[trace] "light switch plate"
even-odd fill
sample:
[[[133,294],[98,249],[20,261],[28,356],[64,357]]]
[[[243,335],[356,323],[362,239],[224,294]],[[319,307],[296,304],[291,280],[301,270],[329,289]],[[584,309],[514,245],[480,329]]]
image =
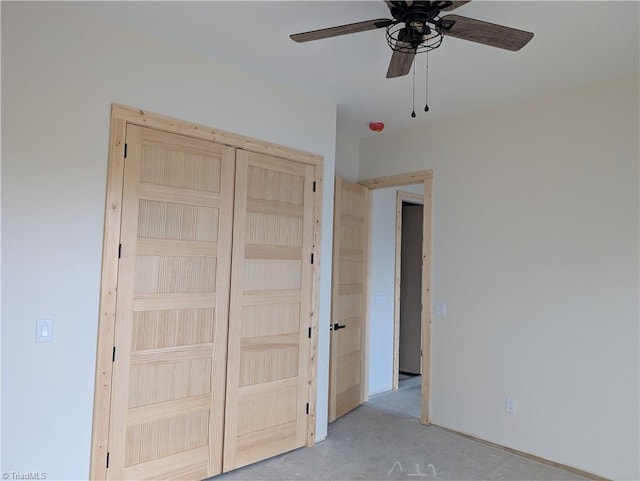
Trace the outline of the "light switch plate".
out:
[[[436,301],[433,306],[434,312],[435,315],[444,316],[446,315],[446,303],[442,301]]]
[[[53,320],[36,320],[36,343],[45,342],[49,342],[53,341]]]
[[[375,296],[375,304],[380,305],[378,304],[383,304],[385,300],[385,296],[384,293],[376,293]]]

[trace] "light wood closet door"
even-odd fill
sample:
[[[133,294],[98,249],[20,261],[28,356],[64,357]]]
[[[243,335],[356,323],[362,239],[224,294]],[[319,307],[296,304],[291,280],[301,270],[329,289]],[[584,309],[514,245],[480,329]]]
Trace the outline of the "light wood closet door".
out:
[[[291,161],[238,150],[236,167],[231,308],[229,330],[228,375],[225,431],[224,472],[232,469],[303,446],[306,442],[309,365],[312,270],[311,266],[313,219],[313,167]]]
[[[224,408],[225,374],[234,174],[234,148],[131,125],[127,127],[121,235],[121,257],[119,265],[112,404],[110,427],[108,478],[113,479],[202,479],[221,472]]]
[[[329,420],[332,421],[364,403],[366,386],[365,377],[367,305],[371,196],[368,188],[337,177],[335,188],[332,299],[330,350]]]

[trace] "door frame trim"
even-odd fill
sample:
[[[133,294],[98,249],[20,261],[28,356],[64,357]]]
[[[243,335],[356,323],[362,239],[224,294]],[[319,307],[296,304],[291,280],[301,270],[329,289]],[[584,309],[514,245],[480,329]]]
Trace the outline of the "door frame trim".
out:
[[[127,124],[132,124],[214,142],[249,151],[287,159],[314,166],[314,179],[316,186],[314,213],[313,249],[316,260],[312,268],[311,339],[309,349],[309,387],[308,391],[309,413],[307,423],[307,446],[315,445],[317,378],[318,324],[320,281],[320,265],[323,176],[323,156],[307,152],[146,111],[113,103],[111,107],[104,222],[102,263],[97,337],[96,360],[89,480],[107,479],[106,463],[109,435],[109,424],[112,388],[113,356],[116,313],[116,296],[118,280],[118,249],[120,241],[120,232],[124,171],[124,149]]]
[[[397,187],[421,183],[424,185],[423,204],[422,285],[422,300],[421,333],[423,350],[422,363],[421,396],[421,413],[420,422],[427,425],[431,423],[430,401],[431,397],[431,338],[432,304],[431,284],[432,276],[432,210],[433,170],[425,170],[416,172],[394,175],[359,181],[360,184],[365,186],[372,190],[390,187]]]
[[[401,253],[402,231],[402,214],[403,202],[409,202],[416,205],[420,205],[424,206],[424,195],[398,190],[396,193],[396,226],[395,249],[395,275],[394,290],[394,338],[393,367],[393,377],[392,388],[394,391],[398,389],[399,381],[399,348],[400,326],[400,308],[401,286]]]

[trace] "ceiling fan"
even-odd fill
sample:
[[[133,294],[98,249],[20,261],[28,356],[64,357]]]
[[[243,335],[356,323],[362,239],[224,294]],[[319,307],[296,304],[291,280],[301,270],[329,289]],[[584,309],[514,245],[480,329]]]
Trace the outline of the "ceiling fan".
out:
[[[385,0],[391,14],[391,19],[381,18],[290,35],[291,39],[297,42],[305,42],[371,30],[385,28],[387,43],[393,51],[386,77],[391,78],[407,75],[410,71],[415,55],[439,47],[444,36],[450,36],[486,45],[513,51],[519,50],[533,38],[533,33],[453,14],[440,17],[440,13],[451,11],[469,2],[471,0],[446,1]]]

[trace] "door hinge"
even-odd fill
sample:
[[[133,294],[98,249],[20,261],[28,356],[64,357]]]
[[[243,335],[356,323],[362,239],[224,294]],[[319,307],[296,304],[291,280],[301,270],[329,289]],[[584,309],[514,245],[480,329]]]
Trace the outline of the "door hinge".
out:
[[[127,156],[127,143],[125,143],[124,146],[124,157],[126,160]]]
[[[122,244],[119,244],[118,253],[118,259],[122,258],[121,257],[121,252]]]
[[[308,416],[309,412],[309,403],[306,403],[306,413]]]
[[[314,255],[315,254],[311,253],[311,264],[314,264]]]
[[[316,192],[316,181],[313,181],[313,188],[312,186],[313,192]]]
[[[308,329],[308,338],[311,339],[312,329],[310,326]]]
[[[116,347],[114,346],[113,345],[112,358],[112,362],[115,362],[116,351]]]
[[[106,467],[108,470],[109,466],[109,460],[110,454],[111,453],[107,452],[106,461]]]

